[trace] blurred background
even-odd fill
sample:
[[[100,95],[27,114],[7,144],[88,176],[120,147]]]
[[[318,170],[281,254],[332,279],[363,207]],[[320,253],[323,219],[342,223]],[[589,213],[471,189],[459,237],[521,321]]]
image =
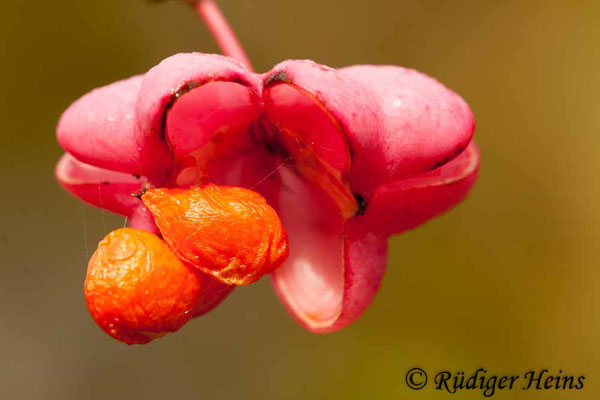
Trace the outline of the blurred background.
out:
[[[583,391],[502,391],[493,398],[528,399],[597,399],[600,395],[600,87],[600,3],[596,1],[474,1],[221,0],[221,6],[243,42],[257,70],[264,71],[286,58],[309,58],[335,67],[358,63],[394,64],[413,67],[433,76],[464,96],[477,118],[476,138],[484,157],[479,181],[467,200],[449,214],[391,240],[387,275],[373,304],[356,324],[338,333],[314,336],[297,326],[280,305],[267,280],[235,292],[222,306],[174,334],[145,346],[128,347],[109,338],[97,328],[87,312],[81,292],[88,255],[107,232],[123,225],[123,219],[82,204],[65,193],[54,180],[53,167],[62,152],[56,143],[53,129],[63,109],[90,89],[148,70],[162,59],[177,52],[219,52],[204,26],[189,9],[175,1],[155,5],[143,0],[65,1],[1,0],[0,5],[0,183],[0,397],[8,399],[391,399],[482,399],[481,391],[464,391],[453,396],[428,387],[418,392],[406,388],[405,371],[417,365],[429,372],[485,369],[495,374],[521,374],[533,368],[586,376]]]

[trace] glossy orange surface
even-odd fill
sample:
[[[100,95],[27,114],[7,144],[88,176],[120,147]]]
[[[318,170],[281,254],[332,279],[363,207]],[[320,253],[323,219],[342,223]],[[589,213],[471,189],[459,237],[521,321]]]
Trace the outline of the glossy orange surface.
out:
[[[276,212],[270,207],[262,196],[248,189],[210,184],[206,186],[189,189],[151,189],[144,194],[142,199],[154,216],[157,225],[164,239],[179,257],[222,282],[231,285],[247,285],[279,267],[288,256],[289,248],[287,235]]]
[[[145,231],[129,228],[123,228],[111,232],[100,242],[97,250],[90,259],[84,290],[88,310],[97,324],[108,334],[117,340],[130,344],[143,344],[177,330],[190,320],[196,307],[202,300],[203,293],[202,280],[198,271],[184,264],[158,236]]]

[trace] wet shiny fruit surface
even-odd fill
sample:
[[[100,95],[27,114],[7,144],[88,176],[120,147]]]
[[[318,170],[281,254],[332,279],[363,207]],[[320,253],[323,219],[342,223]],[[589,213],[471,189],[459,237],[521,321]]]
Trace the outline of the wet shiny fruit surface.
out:
[[[250,190],[238,187],[209,184],[205,186],[188,189],[150,189],[141,197],[146,206],[153,214],[157,225],[164,239],[175,253],[182,259],[225,284],[234,285],[246,285],[254,282],[264,275],[271,272],[281,265],[288,256],[289,248],[287,235],[277,214],[261,195]]]
[[[97,250],[90,259],[84,289],[85,299],[90,313],[95,321],[107,334],[120,341],[130,344],[143,344],[177,330],[190,320],[203,297],[203,281],[198,271],[192,267],[184,264],[158,236],[145,231],[129,228],[123,228],[110,233],[100,242]]]

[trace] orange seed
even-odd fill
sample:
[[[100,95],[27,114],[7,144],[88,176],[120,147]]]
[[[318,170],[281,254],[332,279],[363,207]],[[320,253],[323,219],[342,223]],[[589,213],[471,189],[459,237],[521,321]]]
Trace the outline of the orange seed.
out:
[[[87,307],[94,320],[107,334],[120,341],[130,344],[143,344],[177,330],[190,320],[198,303],[202,301],[203,292],[202,279],[194,268],[184,264],[158,236],[145,231],[129,228],[123,228],[109,233],[101,242],[89,262],[84,291]]]
[[[188,189],[150,189],[141,197],[146,206],[153,214],[157,225],[165,241],[179,257],[222,282],[231,285],[246,285],[256,281],[265,274],[271,272],[282,264],[288,256],[289,248],[287,235],[277,214],[258,193],[244,188],[210,184],[205,186]]]

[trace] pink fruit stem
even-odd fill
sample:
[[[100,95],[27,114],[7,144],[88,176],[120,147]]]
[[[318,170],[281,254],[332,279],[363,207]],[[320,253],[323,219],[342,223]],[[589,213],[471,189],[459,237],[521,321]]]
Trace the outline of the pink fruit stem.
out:
[[[202,18],[224,54],[235,59],[252,72],[253,68],[237,37],[227,21],[223,14],[214,0],[201,0],[196,3],[196,13]]]

